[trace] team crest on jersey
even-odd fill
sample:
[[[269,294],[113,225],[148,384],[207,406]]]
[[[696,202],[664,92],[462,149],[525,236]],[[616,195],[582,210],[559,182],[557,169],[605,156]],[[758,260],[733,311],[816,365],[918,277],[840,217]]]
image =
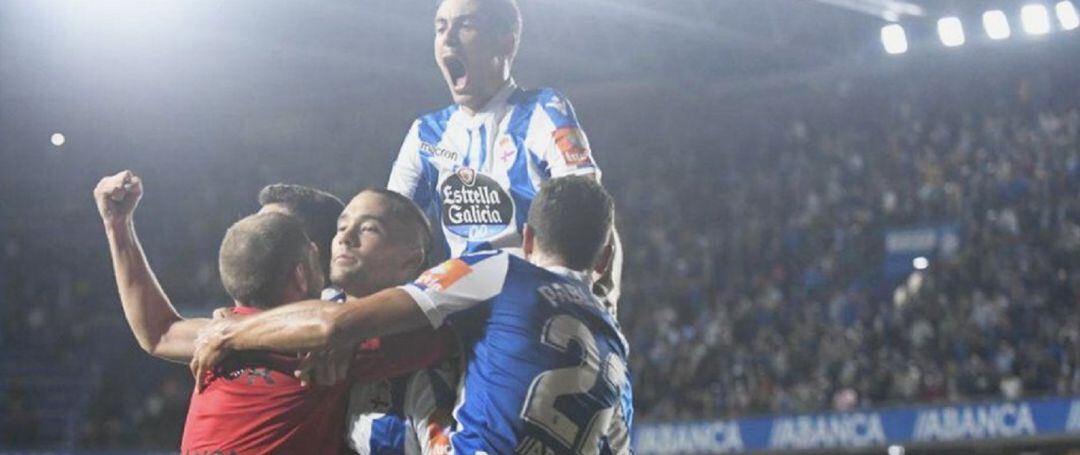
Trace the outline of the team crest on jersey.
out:
[[[449,232],[469,240],[485,240],[504,232],[513,221],[515,208],[513,200],[507,191],[495,180],[470,168],[461,168],[446,178],[439,189],[442,206],[442,222]]]
[[[518,150],[514,143],[513,139],[509,135],[504,135],[499,140],[496,148],[496,152],[500,162],[505,165],[513,162],[517,155]]]
[[[419,284],[427,288],[437,291],[441,291],[447,288],[468,274],[472,271],[471,267],[461,259],[451,259],[425,272],[415,281]]]
[[[472,187],[475,185],[476,175],[477,175],[475,169],[464,167],[455,172],[464,185],[468,187]]]
[[[588,163],[590,153],[582,131],[576,127],[558,128],[553,134],[555,141],[557,147],[562,154],[567,165],[578,165]]]

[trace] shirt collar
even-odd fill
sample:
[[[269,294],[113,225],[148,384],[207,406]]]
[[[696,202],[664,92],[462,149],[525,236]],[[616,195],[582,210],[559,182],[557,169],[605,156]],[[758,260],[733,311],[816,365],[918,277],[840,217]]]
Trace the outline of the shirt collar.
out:
[[[588,285],[592,284],[591,274],[585,272],[573,270],[563,266],[546,266],[544,269],[562,276],[565,276],[582,282]]]
[[[511,77],[482,108],[474,113],[470,118],[463,110],[458,110],[467,117],[473,120],[480,120],[497,111],[499,107],[505,104],[510,96],[518,87]]]

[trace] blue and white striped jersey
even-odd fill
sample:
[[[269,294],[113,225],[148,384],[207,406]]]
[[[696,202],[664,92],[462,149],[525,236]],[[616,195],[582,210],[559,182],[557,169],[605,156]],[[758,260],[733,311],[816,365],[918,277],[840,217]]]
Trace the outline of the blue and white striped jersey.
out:
[[[471,454],[533,453],[537,454],[590,453],[628,453],[632,410],[631,382],[626,363],[628,348],[616,321],[592,293],[585,274],[558,267],[541,268],[504,251],[467,254],[430,269],[413,283],[400,287],[410,294],[435,328],[449,321],[458,333],[468,360],[454,413],[457,424],[449,439],[454,453]]]
[[[521,233],[531,201],[544,180],[568,175],[599,174],[584,133],[581,129],[569,101],[552,89],[521,90],[511,80],[483,109],[471,116],[455,105],[421,116],[411,126],[392,169],[388,185],[389,189],[410,197],[426,212],[442,241],[442,259],[470,252],[520,247]]]
[[[452,360],[439,365],[413,373],[407,376],[378,382],[353,385],[350,390],[346,419],[346,439],[349,447],[359,455],[412,455],[445,454],[447,449],[445,437],[453,423],[449,413],[456,398],[456,388],[461,373],[456,361]],[[330,287],[321,291],[322,301],[344,302],[347,296],[341,289]]]

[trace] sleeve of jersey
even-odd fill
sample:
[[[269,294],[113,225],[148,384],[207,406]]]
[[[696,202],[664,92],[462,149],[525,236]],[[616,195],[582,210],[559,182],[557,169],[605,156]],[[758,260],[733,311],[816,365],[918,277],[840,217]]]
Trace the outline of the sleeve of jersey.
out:
[[[423,165],[420,157],[419,121],[415,121],[410,128],[404,140],[398,155],[392,167],[387,187],[394,192],[413,198],[422,176]]]
[[[612,416],[606,436],[608,445],[611,453],[619,455],[632,453],[631,437],[632,431],[633,410],[632,403],[633,399],[631,389],[628,385],[630,380],[628,372],[627,374],[626,381],[627,386],[623,388],[622,394],[619,403],[617,403],[615,415]]]
[[[546,115],[537,115],[537,121],[542,124],[535,125],[538,143],[536,149],[543,162],[547,163],[547,169],[551,178],[573,175],[599,174],[599,169],[595,163],[587,137],[578,122],[572,106],[567,99],[552,89],[539,98],[538,107]]]
[[[457,312],[463,311],[497,296],[502,290],[509,265],[508,253],[503,252],[490,252],[463,256],[449,260],[425,272],[415,282],[399,287],[410,294],[435,328],[440,327],[447,317]]]

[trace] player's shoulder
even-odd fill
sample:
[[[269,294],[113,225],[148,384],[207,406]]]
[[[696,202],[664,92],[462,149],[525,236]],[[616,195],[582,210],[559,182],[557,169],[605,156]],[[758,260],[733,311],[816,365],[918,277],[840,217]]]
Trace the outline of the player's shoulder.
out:
[[[525,105],[537,105],[552,101],[554,99],[565,99],[564,95],[556,89],[549,87],[540,87],[536,88],[520,88],[514,91],[509,98],[508,102],[512,104]]]
[[[442,108],[424,113],[417,117],[416,122],[446,122],[453,114],[459,110],[459,106],[456,104],[451,104]]]
[[[493,261],[508,261],[511,255],[505,251],[501,250],[487,250],[489,251],[472,252],[461,255],[458,259],[466,264],[471,266],[482,262]]]
[[[549,120],[558,128],[569,126],[576,126],[577,122],[573,108],[566,96],[554,88],[548,87],[541,87],[536,89],[519,90],[511,97],[510,102],[515,105],[534,109],[539,108],[544,112]]]
[[[422,138],[432,135],[439,136],[444,132],[451,117],[458,111],[459,107],[456,103],[437,110],[428,112],[420,115],[414,122],[413,127]]]
[[[458,262],[457,267],[466,268],[471,272],[494,273],[507,277],[519,274],[523,272],[528,273],[542,270],[521,257],[504,250],[498,249],[464,254],[447,262]],[[452,268],[456,264],[450,264]]]

